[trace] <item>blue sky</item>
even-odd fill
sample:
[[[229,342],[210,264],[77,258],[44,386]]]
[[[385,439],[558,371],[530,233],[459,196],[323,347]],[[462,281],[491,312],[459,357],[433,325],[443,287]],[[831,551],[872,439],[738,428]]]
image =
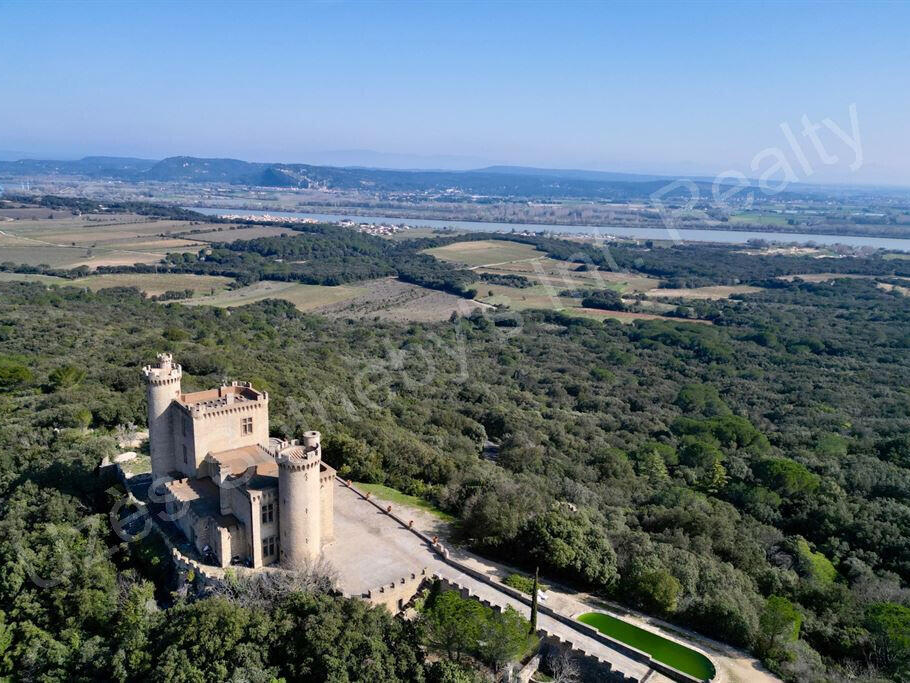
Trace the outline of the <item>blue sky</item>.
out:
[[[630,171],[711,174],[734,168],[752,176],[750,161],[765,148],[780,147],[788,156],[801,180],[910,183],[910,39],[910,3],[518,3],[382,3],[352,2],[282,3],[53,3],[0,1],[0,149],[42,156],[113,154],[157,158],[180,154],[278,161],[334,161],[337,150],[374,150],[387,155],[388,165],[430,165],[469,166],[488,162]],[[848,168],[854,153],[827,128],[818,133],[839,162],[823,165],[802,132],[801,116],[816,122],[829,118],[850,134],[849,106],[855,103],[864,159],[858,172]],[[780,129],[787,122],[804,148],[813,173],[807,178]]]

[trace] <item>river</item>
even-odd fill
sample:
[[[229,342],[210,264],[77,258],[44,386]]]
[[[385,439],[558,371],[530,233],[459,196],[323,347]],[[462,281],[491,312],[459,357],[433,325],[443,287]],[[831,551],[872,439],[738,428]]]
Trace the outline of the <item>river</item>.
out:
[[[482,232],[495,232],[528,231],[532,232],[551,231],[555,233],[626,237],[630,238],[664,240],[671,239],[669,231],[659,228],[634,228],[602,226],[551,225],[520,223],[509,223],[393,217],[373,215],[303,213],[267,210],[183,207],[207,215],[225,215],[229,214],[257,216],[268,215],[277,217],[308,218],[329,222],[345,220],[368,223],[406,224],[413,227],[448,228]],[[679,239],[683,241],[740,244],[756,239],[779,243],[830,245],[840,244],[855,247],[869,247],[910,252],[910,239],[801,233],[690,229],[678,229]]]

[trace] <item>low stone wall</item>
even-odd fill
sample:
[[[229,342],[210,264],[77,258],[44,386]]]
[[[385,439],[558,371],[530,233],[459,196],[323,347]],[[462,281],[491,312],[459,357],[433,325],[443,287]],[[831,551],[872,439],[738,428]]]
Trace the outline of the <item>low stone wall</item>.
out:
[[[586,681],[610,683],[640,683],[637,678],[629,677],[618,671],[613,671],[611,663],[585,652],[577,647],[570,641],[563,641],[557,636],[550,634],[544,629],[540,629],[536,632],[546,646],[542,651],[558,649],[569,651],[585,674],[582,680]],[[461,585],[455,581],[435,574],[434,579],[441,583],[444,590],[455,590],[464,598],[474,599],[498,613],[503,613],[504,607],[474,595],[470,588]]]
[[[371,589],[360,597],[375,606],[383,605],[393,614],[399,613],[408,605],[427,579],[427,570],[425,566],[420,572],[412,573],[393,582]]]
[[[203,564],[194,559],[187,556],[174,544],[167,533],[161,529],[146,503],[136,498],[129,486],[128,477],[119,463],[110,463],[106,457],[98,470],[105,474],[112,469],[117,478],[124,486],[128,502],[148,518],[151,524],[151,529],[162,539],[170,554],[178,575],[178,581],[182,582],[186,580],[188,573],[192,572],[204,585],[211,585],[224,579],[224,571],[219,568]]]
[[[426,542],[446,564],[475,579],[484,583],[530,607],[532,598],[524,593],[493,579],[489,576],[451,557],[449,552],[440,541],[414,528],[411,520],[406,521],[399,515],[394,512],[391,505],[384,506],[356,488],[352,483],[338,477],[339,481],[356,493],[362,498],[397,521],[404,527]],[[649,654],[605,635],[595,628],[578,621],[543,604],[538,604],[539,613],[544,614],[634,660],[642,663],[679,683],[702,683],[701,680],[651,658]],[[626,678],[627,682],[637,679]]]
[[[511,681],[518,683],[528,683],[535,672],[539,669],[541,661],[541,654],[536,654],[520,669],[518,671],[511,674]]]

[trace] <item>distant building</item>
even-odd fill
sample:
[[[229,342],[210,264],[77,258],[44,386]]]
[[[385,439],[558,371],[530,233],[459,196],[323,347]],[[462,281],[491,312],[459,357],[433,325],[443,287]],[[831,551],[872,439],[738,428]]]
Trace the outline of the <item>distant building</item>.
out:
[[[148,390],[148,422],[153,481],[165,481],[166,509],[171,518],[200,553],[213,555],[217,564],[224,567],[239,559],[257,567],[278,563],[288,568],[298,568],[319,555],[324,544],[333,540],[333,486],[335,471],[321,461],[320,432],[305,432],[302,444],[269,438],[268,393],[255,390],[250,383],[233,382],[215,389],[187,394],[181,391],[182,371],[169,354],[158,354],[156,365],[143,368]]]

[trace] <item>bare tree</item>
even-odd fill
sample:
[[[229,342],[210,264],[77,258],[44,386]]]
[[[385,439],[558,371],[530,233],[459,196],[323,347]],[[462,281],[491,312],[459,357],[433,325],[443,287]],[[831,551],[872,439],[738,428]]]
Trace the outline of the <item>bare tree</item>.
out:
[[[550,669],[553,680],[557,683],[577,683],[582,680],[581,675],[580,668],[577,661],[570,651],[562,649],[558,653],[550,655],[547,661],[548,668]]]
[[[242,574],[228,572],[225,578],[212,588],[212,593],[226,597],[232,601],[247,607],[266,607],[287,594],[296,592],[325,593],[332,591],[337,583],[338,575],[337,569],[322,556],[300,569],[294,571],[275,569],[258,572],[254,574],[246,572]]]

